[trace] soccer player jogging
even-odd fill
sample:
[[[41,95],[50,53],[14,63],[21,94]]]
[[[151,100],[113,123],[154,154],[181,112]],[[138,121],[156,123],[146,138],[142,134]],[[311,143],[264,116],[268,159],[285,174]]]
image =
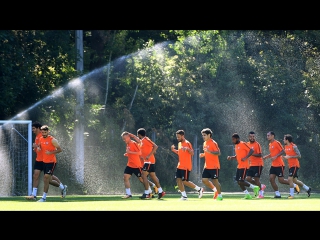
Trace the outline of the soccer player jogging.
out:
[[[185,134],[184,130],[179,130],[177,131],[176,132],[176,137],[178,141],[178,150],[177,148],[176,150],[174,145],[171,146],[171,151],[178,155],[178,164],[176,170],[175,176],[177,184],[182,196],[181,196],[180,200],[188,200],[188,198],[185,190],[185,186],[197,190],[200,198],[203,196],[203,188],[198,186],[189,180],[190,173],[192,169],[192,156],[194,155],[194,151],[192,145],[189,141],[185,139]]]
[[[269,142],[269,152],[271,152],[267,155],[263,156],[263,159],[271,158],[271,166],[269,172],[269,178],[271,185],[275,192],[275,194],[274,198],[281,198],[281,194],[280,194],[278,186],[275,180],[277,176],[278,177],[278,181],[282,184],[289,185],[288,179],[284,179],[284,172],[285,166],[284,162],[282,158],[282,155],[286,153],[281,143],[275,139],[275,134],[272,130],[267,133],[267,138]],[[294,187],[295,187],[297,192],[300,192],[300,189],[298,185],[294,183]]]
[[[288,163],[289,169],[289,173],[288,180],[290,187],[290,194],[287,198],[292,199],[294,198],[294,183],[306,190],[309,198],[311,193],[311,188],[303,183],[302,181],[298,180],[298,170],[300,169],[300,165],[299,158],[301,158],[301,155],[299,150],[296,144],[293,143],[293,138],[290,134],[286,134],[283,139],[284,143],[285,156],[283,156],[283,159],[286,159]]]
[[[126,195],[121,198],[124,199],[132,198],[132,196],[130,186],[130,179],[133,173],[136,177],[141,178],[142,174],[142,168],[140,159],[141,151],[140,147],[138,143],[140,140],[133,134],[126,131],[124,131],[121,135],[122,139],[126,144],[126,151],[123,155],[128,158],[127,164],[124,171],[124,183],[125,187]],[[141,182],[145,185],[145,189],[148,189],[148,184]],[[137,141],[134,141],[130,138],[133,137],[137,138]]]
[[[44,178],[43,177],[44,185],[44,189],[42,198],[37,202],[46,202],[46,198],[49,188],[49,183],[52,182],[52,177],[57,163],[56,154],[62,152],[62,150],[57,140],[57,139],[50,135],[49,134],[49,128],[46,124],[41,127],[41,131],[42,137],[39,138],[39,146],[37,147],[37,151],[42,151],[43,155],[42,158],[43,162],[43,166]]]
[[[216,141],[212,139],[212,130],[208,128],[204,128],[201,132],[204,141],[203,144],[203,149],[204,153],[200,153],[199,156],[201,158],[205,158],[204,168],[202,174],[202,181],[206,186],[214,191],[214,199],[218,200],[219,201],[223,200],[223,198],[221,192],[221,187],[218,178],[219,178],[220,164],[219,157],[221,154],[219,147]],[[212,183],[210,180],[208,179],[212,179]]]
[[[156,151],[158,147],[151,139],[146,136],[146,130],[143,128],[139,128],[137,131],[137,135],[141,141],[140,144],[141,152],[140,159],[144,162],[142,170],[142,176],[144,181],[148,182],[148,174],[154,183],[158,191],[158,199],[161,199],[166,194],[163,190],[160,184],[158,177],[156,176],[155,169],[155,164],[156,160],[154,154]],[[148,194],[147,190],[145,192],[141,198],[145,198]]]
[[[248,191],[246,187],[249,187],[253,189],[255,196],[257,196],[260,190],[259,186],[254,185],[250,183],[245,180],[247,172],[249,168],[249,157],[253,154],[254,150],[250,148],[250,146],[245,142],[240,140],[240,136],[236,133],[235,132],[232,136],[232,141],[234,145],[235,155],[233,156],[227,156],[227,160],[229,160],[236,159],[238,164],[237,163],[236,180],[239,186],[244,193],[245,195],[244,199],[252,199],[252,197]]]
[[[246,178],[246,182],[247,181],[255,185],[259,186],[260,190],[258,196],[255,197],[260,198],[264,198],[264,191],[267,185],[261,184],[260,179],[264,164],[263,160],[262,155],[261,145],[256,140],[255,136],[255,132],[251,131],[248,136],[249,140],[247,143],[252,150],[253,148],[253,153],[249,158],[249,168],[247,172]]]
[[[35,135],[35,140],[33,144],[33,149],[36,153],[36,159],[34,164],[33,181],[33,190],[31,195],[26,197],[27,200],[32,200],[36,201],[37,199],[37,193],[39,182],[39,177],[42,170],[43,172],[43,152],[41,151],[37,151],[39,146],[39,140],[41,136],[42,138],[41,127],[42,125],[38,122],[34,122],[32,125],[32,131],[36,136]],[[52,178],[49,184],[60,188],[61,190],[61,198],[65,198],[67,190],[67,185],[63,185],[59,178],[52,174]]]

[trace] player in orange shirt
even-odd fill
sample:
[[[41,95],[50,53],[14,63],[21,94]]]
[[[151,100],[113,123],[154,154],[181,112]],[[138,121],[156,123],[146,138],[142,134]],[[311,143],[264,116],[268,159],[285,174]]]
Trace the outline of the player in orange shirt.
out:
[[[185,190],[185,186],[197,190],[200,198],[203,196],[203,188],[198,186],[189,180],[190,173],[192,169],[192,156],[194,155],[194,151],[192,145],[189,141],[185,139],[185,134],[184,130],[179,130],[177,131],[176,132],[176,137],[178,141],[178,150],[177,148],[176,150],[174,145],[171,146],[171,151],[178,155],[178,163],[175,176],[177,184],[182,196],[180,200],[187,200],[188,198]]]
[[[146,130],[143,128],[139,128],[137,131],[137,135],[141,141],[140,144],[141,152],[140,159],[144,162],[142,170],[142,175],[143,181],[147,181],[149,185],[148,174],[152,180],[156,186],[156,187],[158,191],[158,199],[161,199],[166,194],[161,187],[160,182],[155,172],[155,164],[156,160],[154,154],[156,151],[158,147],[151,139],[146,136]],[[143,198],[149,193],[145,191],[145,192],[142,197]]]
[[[140,159],[141,151],[140,147],[138,143],[140,143],[140,139],[136,136],[133,134],[126,131],[124,131],[121,135],[122,139],[126,144],[126,151],[123,155],[128,158],[127,164],[125,169],[124,172],[124,183],[125,187],[126,195],[121,198],[125,199],[132,198],[132,196],[130,186],[130,179],[132,175],[133,174],[137,176],[141,182],[140,178],[142,177],[142,168]],[[142,181],[143,186],[144,185],[145,189],[149,189],[149,184]],[[136,139],[136,141],[132,141],[131,137]]]
[[[260,198],[264,198],[264,191],[266,187],[266,185],[265,184],[261,184],[260,179],[262,172],[264,164],[263,160],[262,155],[261,145],[256,140],[255,136],[255,132],[251,131],[250,133],[249,131],[249,140],[247,143],[250,147],[250,148],[254,150],[253,154],[250,156],[249,161],[250,166],[247,172],[246,178],[246,182],[247,181],[255,185],[259,186],[260,190],[258,196],[255,197]]]
[[[271,152],[267,155],[263,156],[263,159],[271,158],[271,166],[269,172],[269,178],[271,185],[275,192],[275,194],[274,198],[281,198],[281,194],[280,194],[278,186],[275,180],[277,176],[278,177],[278,181],[282,184],[289,185],[288,179],[284,179],[284,172],[285,166],[284,162],[282,158],[282,155],[286,153],[282,145],[279,141],[275,140],[275,134],[272,130],[267,133],[267,138],[269,142],[269,152]],[[294,188],[295,186],[297,192],[300,192],[299,186],[295,184],[294,183]]]
[[[284,148],[286,155],[282,158],[287,160],[289,168],[289,173],[288,180],[290,187],[290,194],[287,198],[292,199],[294,198],[294,183],[305,189],[308,195],[309,198],[311,193],[311,188],[303,183],[302,181],[298,180],[298,171],[300,168],[300,163],[298,159],[302,157],[299,150],[296,144],[293,143],[293,138],[290,134],[286,134],[283,139],[285,147]]]
[[[250,183],[245,180],[247,172],[249,168],[249,157],[253,154],[254,150],[250,148],[250,147],[246,142],[242,141],[240,141],[240,136],[236,133],[235,132],[232,136],[232,141],[234,145],[235,156],[227,156],[227,160],[229,160],[236,159],[238,164],[237,163],[236,180],[239,186],[244,193],[245,195],[244,199],[252,199],[252,197],[248,191],[246,187],[249,187],[253,189],[255,195],[257,196],[260,190],[259,186],[254,185]]]
[[[42,137],[39,138],[39,146],[37,147],[37,151],[42,151],[43,168],[44,176],[43,180],[44,182],[44,189],[42,198],[37,202],[46,202],[46,198],[49,188],[49,183],[52,182],[52,176],[57,164],[56,154],[62,152],[62,149],[59,144],[57,140],[57,139],[50,135],[49,134],[49,128],[46,124],[41,127],[41,131]]]
[[[214,199],[218,200],[219,201],[223,200],[223,198],[221,192],[221,187],[218,178],[219,178],[220,168],[220,164],[219,157],[221,154],[220,149],[216,141],[212,139],[212,130],[208,128],[204,128],[201,132],[204,142],[203,143],[203,149],[204,153],[200,153],[199,156],[201,158],[205,158],[204,168],[202,174],[202,181],[206,186],[214,191]],[[212,181],[208,180],[212,178]]]
[[[41,136],[42,138],[41,127],[42,125],[38,122],[33,122],[32,125],[32,131],[36,136],[35,135],[35,140],[33,144],[33,151],[36,152],[36,159],[34,164],[33,181],[33,190],[31,195],[26,197],[27,200],[32,200],[36,201],[37,199],[37,192],[39,183],[39,179],[41,171],[43,171],[43,157],[42,151],[37,151],[37,149],[39,145],[39,140]],[[49,183],[49,184],[60,188],[61,190],[61,198],[65,198],[67,190],[67,185],[63,185],[59,178],[54,175],[52,175],[52,179]]]

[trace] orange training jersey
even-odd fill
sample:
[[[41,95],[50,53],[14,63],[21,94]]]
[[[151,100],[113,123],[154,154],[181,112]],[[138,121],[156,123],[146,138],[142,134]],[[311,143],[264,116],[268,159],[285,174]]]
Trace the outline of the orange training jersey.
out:
[[[36,153],[36,161],[43,161],[43,151],[39,150],[41,151],[36,150],[38,149],[37,147],[35,151]],[[36,135],[34,143],[38,145],[40,144],[40,140],[39,142],[40,137],[42,137],[41,131],[40,133],[37,134],[39,135]]]
[[[249,158],[249,162],[250,166],[264,166],[264,164],[262,156],[260,157],[252,156],[252,154]],[[254,150],[253,154],[260,154],[262,153],[261,149],[261,145],[256,141],[252,143],[250,141],[246,143],[248,144],[250,148]]]
[[[128,159],[127,166],[134,168],[141,168],[140,154],[129,154],[128,152]],[[132,140],[126,146],[129,150],[130,151],[134,152],[138,152],[140,151],[140,147],[137,142],[136,142]]]
[[[179,160],[178,163],[177,168],[180,169],[191,171],[192,169],[192,157],[190,153],[186,150],[182,150],[182,147],[186,147],[192,149],[193,151],[192,144],[187,140],[186,139],[183,143],[181,142],[178,143],[178,156]]]
[[[280,142],[276,140],[272,141],[274,142],[269,143],[270,158],[271,157],[273,157],[280,153],[284,149]],[[284,163],[281,155],[276,158],[276,159],[272,161],[271,166],[275,167],[284,166],[286,165]]]
[[[155,158],[153,154],[147,160],[146,158],[150,153],[153,149],[153,147],[154,143],[147,137],[145,137],[141,139],[140,148],[141,146],[141,155],[144,159],[144,162],[155,164]]]
[[[285,145],[285,147],[284,147],[286,155],[291,156],[293,156],[297,155],[297,154],[294,149],[294,146],[297,146],[293,143],[289,144],[291,145]],[[289,158],[288,160],[287,158],[289,168],[293,167],[297,167],[300,168],[300,164],[298,158]]]
[[[219,156],[205,152],[204,153],[205,157],[205,161],[204,168],[209,169],[220,169],[220,165]],[[207,148],[210,151],[220,151],[217,142],[212,139],[209,139],[203,143],[203,148]]]
[[[246,168],[248,169],[249,167],[249,159],[247,159],[244,161],[240,160],[243,158],[247,156],[250,150],[250,146],[245,142],[241,141],[237,144],[235,144],[235,151],[236,157],[238,164],[237,168],[239,169]]]
[[[52,139],[53,141],[54,137],[49,135],[45,138],[44,138],[41,136],[39,140],[40,142],[41,151],[43,154],[43,159],[42,159],[44,163],[56,163],[56,155],[54,154],[46,154],[46,151],[55,151],[56,149],[56,148],[52,143]]]

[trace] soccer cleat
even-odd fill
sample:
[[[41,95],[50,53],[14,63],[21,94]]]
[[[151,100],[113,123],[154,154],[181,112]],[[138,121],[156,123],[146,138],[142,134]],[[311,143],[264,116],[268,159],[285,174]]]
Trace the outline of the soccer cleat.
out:
[[[38,202],[46,202],[46,199],[42,198],[37,201]]]
[[[179,199],[183,201],[189,200],[188,199],[188,198],[183,196]]]
[[[158,187],[157,189],[156,185],[152,188],[154,188],[154,193],[157,194],[158,194]]]
[[[300,189],[298,185],[299,184],[296,184],[295,189],[295,193],[299,194],[300,193]]]
[[[266,188],[266,185],[265,184],[261,184],[261,189],[263,192]]]
[[[216,201],[222,201],[223,199],[223,197],[219,197],[219,195],[216,199]]]
[[[143,199],[150,199],[151,198],[150,194],[145,194],[145,193],[140,197],[138,198]]]
[[[198,192],[199,198],[202,198],[203,194],[204,188],[200,188],[200,190]]]
[[[258,196],[259,194],[260,187],[259,186],[255,186],[253,189],[255,196]]]
[[[281,198],[281,195],[277,196],[276,194],[274,197],[275,198]]]
[[[160,193],[158,193],[158,199],[160,199],[164,196],[165,196],[166,193],[164,191]]]
[[[287,198],[290,199],[294,199],[294,196],[289,195]]]
[[[252,196],[250,194],[246,194],[244,198],[242,199],[252,199]]]
[[[257,198],[261,199],[265,197],[264,196],[260,194],[259,194]]]
[[[64,185],[64,189],[61,190],[61,197],[64,198],[66,197],[67,189],[67,185]]]
[[[132,198],[132,195],[126,195],[121,198],[123,199],[127,199]]]
[[[309,186],[309,190],[308,188],[307,192],[309,198],[311,194],[311,188]]]
[[[37,197],[33,195],[29,195],[31,196],[27,196],[26,199],[27,200],[31,200],[36,201],[37,199]]]
[[[217,199],[218,195],[218,192],[216,190],[214,193],[213,199]]]

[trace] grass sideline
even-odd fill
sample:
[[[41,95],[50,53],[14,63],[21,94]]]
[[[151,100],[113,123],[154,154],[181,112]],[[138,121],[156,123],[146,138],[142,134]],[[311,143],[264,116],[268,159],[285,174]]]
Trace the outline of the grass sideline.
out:
[[[181,201],[178,193],[167,194],[161,199],[156,198],[144,200],[139,199],[139,195],[135,195],[130,199],[121,199],[121,195],[68,195],[64,200],[59,196],[47,196],[47,202],[42,203],[34,201],[26,200],[24,196],[12,197],[0,197],[0,211],[320,211],[320,193],[312,193],[309,198],[306,193],[295,194],[295,199],[287,199],[288,193],[282,193],[282,199],[273,199],[273,193],[265,193],[265,198],[248,200],[242,199],[245,194],[239,193],[223,193],[223,201],[214,201],[212,193],[205,193],[200,200],[197,193],[188,193],[188,201]]]

